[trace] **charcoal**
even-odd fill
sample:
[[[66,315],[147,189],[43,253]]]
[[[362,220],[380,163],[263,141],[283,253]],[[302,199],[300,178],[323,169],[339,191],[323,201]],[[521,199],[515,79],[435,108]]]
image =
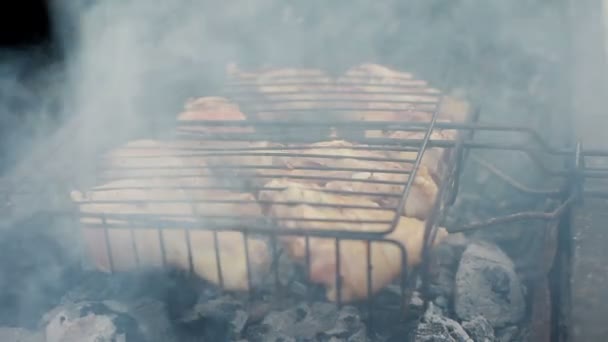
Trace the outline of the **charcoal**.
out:
[[[415,342],[437,342],[441,341],[450,342],[473,342],[465,330],[456,321],[444,316],[441,310],[431,303],[430,304],[423,318],[414,331],[410,339]]]
[[[518,323],[523,319],[525,312],[525,302],[522,284],[515,272],[513,262],[496,245],[485,242],[474,242],[468,246],[462,257],[456,276],[454,303],[455,313],[463,320],[471,320],[482,314],[495,328]]]
[[[423,302],[422,296],[419,291],[414,291],[411,296],[410,299],[408,306],[408,313],[413,317],[418,317],[422,316],[423,313],[424,315],[424,300]]]
[[[46,326],[46,332],[58,338],[70,334],[77,334],[77,337],[98,337],[103,340],[108,334],[118,339],[121,335],[129,341],[162,342],[181,341],[175,330],[168,316],[164,303],[154,298],[141,298],[136,300],[120,302],[111,300],[64,303],[45,315],[43,322]],[[75,329],[74,326],[81,326],[86,329]]]
[[[442,307],[447,308],[447,298],[452,298],[455,279],[455,271],[462,254],[466,246],[467,240],[462,234],[454,234],[448,238],[433,251],[433,256],[436,261],[436,265],[434,274],[429,285],[430,295],[434,297],[440,297],[444,302]]]
[[[413,337],[410,341],[419,342],[454,342],[456,341],[450,334],[446,326],[438,322],[431,322],[429,323],[421,323],[416,329]]]
[[[47,314],[45,319],[46,323],[45,334],[47,342],[108,342],[119,341],[146,342],[147,340],[143,335],[138,326],[137,321],[126,312],[121,309],[116,310],[117,305],[110,305],[99,302],[86,302],[61,305]]]
[[[182,335],[198,336],[206,341],[232,341],[240,338],[243,330],[249,319],[249,314],[244,308],[243,303],[229,296],[223,296],[212,299],[204,299],[193,307],[193,309],[185,313],[177,323]]]
[[[320,333],[318,336],[320,340],[325,340],[328,336],[330,341],[339,340],[353,342],[366,341],[366,330],[355,308],[351,307],[347,307],[340,310],[334,327],[327,331]]]
[[[166,304],[156,299],[144,299],[136,300],[128,305],[128,311],[130,316],[134,318],[138,325],[140,330],[145,337],[147,342],[152,342],[156,341],[160,342],[179,341],[178,337],[168,315],[166,308]]]
[[[356,308],[348,306],[338,309],[334,304],[318,302],[311,304],[301,304],[295,307],[281,311],[274,311],[267,315],[262,322],[247,329],[248,341],[350,341],[354,342],[366,340],[366,329]]]
[[[462,326],[472,339],[477,342],[494,342],[495,340],[494,330],[490,323],[483,316],[479,316],[469,321],[463,322]]]

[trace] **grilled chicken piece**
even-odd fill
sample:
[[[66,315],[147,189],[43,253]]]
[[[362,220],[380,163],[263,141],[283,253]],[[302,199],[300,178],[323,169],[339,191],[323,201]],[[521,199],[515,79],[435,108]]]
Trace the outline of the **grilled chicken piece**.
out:
[[[351,177],[353,173],[375,170],[379,168],[398,168],[400,163],[394,162],[390,162],[388,157],[381,151],[377,151],[365,145],[356,145],[343,140],[333,140],[314,143],[304,147],[298,147],[280,152],[284,154],[275,156],[275,163],[284,166],[292,171],[286,173],[286,175],[303,174],[320,177],[313,183],[322,184],[332,180],[327,177]],[[312,170],[305,170],[310,167]]]
[[[228,77],[238,84],[254,86],[252,90],[258,92],[271,99],[288,99],[293,95],[299,93],[303,96],[311,90],[318,91],[326,89],[331,81],[330,77],[322,71],[318,69],[277,68],[267,68],[251,72],[241,71],[237,66],[233,65],[228,67],[227,71]]]
[[[336,181],[328,182],[325,187],[326,189],[356,192],[375,193],[379,194],[375,196],[366,195],[368,198],[385,208],[390,208],[394,209],[398,206],[401,194],[410,176],[409,174],[389,173],[381,172],[391,169],[384,169],[377,172],[361,172],[352,174],[353,181]],[[432,209],[438,193],[438,187],[428,170],[425,166],[421,166],[418,170],[417,174],[412,184],[408,195],[404,204],[403,214],[412,217],[420,219],[424,219],[428,218]],[[395,184],[377,183],[371,183],[374,181],[388,182],[392,182]],[[353,180],[361,180],[361,182],[357,182]]]
[[[157,177],[170,177],[174,176],[191,177],[195,176],[204,177],[205,173],[205,158],[200,156],[193,155],[191,150],[187,150],[188,144],[153,140],[136,140],[128,143],[107,153],[102,159],[102,163],[104,174],[103,176],[113,179]]]
[[[348,70],[338,83],[357,82],[356,90],[361,93],[357,98],[369,100],[368,105],[369,110],[361,113],[361,119],[367,121],[397,121],[430,122],[433,112],[438,110],[438,121],[464,122],[470,111],[470,106],[466,101],[462,100],[460,94],[455,93],[448,96],[442,96],[439,90],[429,87],[427,82],[415,79],[412,74],[398,71],[387,67],[375,64],[363,64]],[[456,131],[451,131],[450,135],[454,140]]]
[[[248,142],[248,141],[215,141],[211,142],[205,142],[205,146],[214,148],[206,158],[206,161],[209,166],[211,172],[218,178],[230,179],[245,178],[244,180],[251,181],[257,175],[271,174],[282,171],[275,169],[281,166],[273,154],[282,152],[275,147],[282,147],[280,144],[263,141]]]
[[[257,142],[227,145],[231,148],[247,148],[239,153],[233,152],[229,155],[208,157],[208,164],[217,167],[233,166],[237,167],[248,166],[238,171],[240,175],[258,176],[254,183],[261,185],[267,182],[269,178],[295,177],[308,178],[311,182],[325,183],[321,178],[334,177],[349,177],[353,171],[336,171],[331,168],[347,167],[356,168],[358,160],[352,158],[388,158],[378,151],[354,150],[349,148],[355,146],[347,141],[334,141],[314,143],[302,148],[276,149],[283,145],[266,142]],[[366,168],[375,167],[372,163],[362,161],[360,168]],[[253,155],[256,153],[265,155]],[[351,165],[343,165],[347,162]],[[306,168],[314,168],[312,171]]]
[[[310,174],[309,182],[324,186],[328,189],[357,192],[378,193],[378,195],[368,197],[373,201],[385,207],[395,208],[398,204],[399,198],[409,177],[416,156],[416,152],[396,152],[354,149],[358,147],[367,147],[362,145],[355,145],[345,141],[333,141],[311,144],[309,149],[290,151],[294,153],[305,153],[310,155],[331,156],[331,158],[311,157],[287,157],[281,158],[281,162],[295,169],[308,166],[331,169],[341,169],[347,171],[333,171],[329,174],[313,170],[309,171],[299,170],[300,175]],[[435,171],[429,169],[437,166],[430,157],[425,159],[418,171],[404,206],[405,215],[423,219],[427,218],[434,203],[438,190],[433,175]],[[390,158],[410,161],[399,162],[386,161]],[[333,180],[328,177],[352,179],[353,180]],[[285,176],[295,176],[288,172]],[[301,183],[306,180],[296,179]]]
[[[429,86],[426,81],[415,79],[411,73],[402,72],[380,65],[368,63],[351,68],[342,76],[335,79],[316,69],[267,69],[254,72],[244,72],[233,66],[228,67],[228,76],[234,80],[248,85],[252,92],[261,96],[260,100],[267,101],[263,107],[273,110],[267,113],[262,110],[256,116],[270,120],[292,119],[307,119],[312,115],[300,116],[289,115],[289,110],[314,109],[322,109],[331,113],[325,114],[324,119],[337,119],[376,121],[430,121],[433,112],[440,108],[439,118],[454,121],[463,121],[469,110],[468,104],[453,97],[445,97],[441,101],[441,92]],[[330,109],[341,109],[335,112]],[[313,114],[313,118],[321,119]],[[342,110],[347,108],[352,110]]]
[[[444,96],[441,105],[440,110],[438,114],[438,119],[439,119],[451,122],[459,122],[461,123],[466,121],[467,117],[472,111],[470,104],[466,101],[462,99],[462,95],[455,91],[454,95],[448,96]],[[443,132],[449,131],[452,136],[457,132],[453,130],[444,130]]]
[[[410,73],[397,71],[388,67],[371,63],[365,63],[346,70],[345,76],[353,78],[363,78],[374,84],[381,84],[385,83],[394,84],[411,84],[411,81],[414,80],[414,75]],[[427,84],[419,80],[419,83],[426,85]]]
[[[294,156],[296,157],[286,156],[279,159],[286,165],[297,165],[301,159],[307,163],[326,164],[328,161],[346,159],[370,160],[386,158],[382,151],[373,150],[368,146],[359,144],[359,145],[343,140],[333,140],[329,141],[323,141],[310,144],[301,148],[294,148],[284,152],[295,154],[322,155],[318,157],[312,156]]]
[[[242,72],[233,66],[228,71],[228,76],[238,83],[240,83],[239,90],[248,90],[250,95],[258,95],[252,103],[250,96],[246,101],[250,104],[246,110],[260,120],[277,121],[312,121],[327,120],[331,121],[352,118],[349,113],[341,110],[353,106],[352,95],[348,87],[337,86],[332,78],[320,69],[271,68],[250,72]]]
[[[259,167],[240,169],[238,174],[227,173],[226,169],[219,169],[216,175],[247,176],[250,184],[262,188],[269,180],[285,178],[302,183],[309,183],[327,187],[335,190],[379,193],[369,198],[383,206],[396,207],[412,168],[417,153],[407,152],[394,152],[390,155],[388,151],[370,149],[366,150],[369,146],[357,145],[341,140],[318,142],[301,148],[279,149],[267,150],[268,156],[227,156],[210,158],[209,163],[217,166],[236,165],[255,165]],[[437,187],[427,166],[423,164],[413,184],[404,208],[407,215],[423,219],[427,217],[436,197]],[[404,162],[388,161],[391,159],[408,159]],[[264,143],[258,143],[258,147]]]
[[[335,218],[347,220],[363,221],[368,220],[382,220],[382,217],[392,216],[392,211],[380,207],[377,203],[360,196],[337,195],[326,192],[324,187],[310,183],[303,183],[281,179],[275,179],[268,182],[265,187],[272,190],[263,190],[259,192],[258,199],[263,201],[265,210],[269,210],[272,217],[279,220],[283,226],[290,228],[322,229],[333,230],[350,230],[381,231],[387,228],[387,222],[376,223],[372,222],[361,224],[349,222],[310,222],[304,221],[300,222],[280,219],[282,213],[287,213],[290,218]],[[301,201],[322,204],[345,205],[354,205],[363,206],[366,208],[346,208],[314,207],[314,205],[284,205],[274,204],[278,201]],[[301,253],[296,253],[296,257],[301,255]]]
[[[233,133],[237,132],[248,133],[254,132],[253,127],[233,126],[213,126],[209,125],[209,121],[241,121],[246,120],[246,116],[240,110],[239,106],[222,97],[200,97],[202,98],[191,99],[188,101],[183,112],[178,115],[178,122],[189,123],[192,125],[181,125],[178,130],[184,132],[193,132],[212,133],[229,132]]]
[[[357,101],[363,101],[360,111],[356,113],[356,119],[367,121],[429,121],[433,110],[438,106],[441,92],[428,86],[427,82],[415,79],[411,73],[401,72],[376,64],[362,64],[348,70],[343,76],[338,79],[338,85],[350,85],[353,96]]]
[[[431,147],[427,146],[421,161],[421,165],[425,167],[438,185],[445,169],[445,164],[449,156],[451,149],[438,147]],[[385,134],[387,138],[399,140],[423,140],[426,132],[398,131]],[[416,152],[387,151],[387,155],[393,158],[398,158],[414,160],[417,156]],[[430,136],[430,140],[435,141],[442,141],[451,140],[451,137],[444,131],[434,130]]]
[[[101,271],[133,271],[137,266],[150,267],[166,265],[190,271],[189,256],[191,252],[193,273],[228,290],[249,290],[244,240],[242,233],[222,231],[217,233],[219,248],[222,285],[217,265],[214,232],[204,230],[180,228],[180,223],[196,223],[196,216],[202,216],[200,220],[211,220],[210,216],[233,216],[235,226],[244,225],[243,221],[250,221],[261,217],[261,210],[253,195],[246,193],[236,193],[195,189],[188,189],[188,186],[196,185],[199,181],[194,178],[175,179],[121,180],[100,186],[85,194],[75,191],[71,193],[72,200],[79,205],[84,243],[88,256],[96,268]],[[254,283],[262,279],[269,270],[270,256],[266,243],[261,239],[247,238],[250,271]],[[158,228],[153,220],[162,220],[168,223],[175,222],[174,227]],[[231,200],[235,203],[199,202],[206,199]],[[107,236],[101,228],[103,215],[108,229]],[[142,218],[149,221],[133,221],[128,216]],[[231,221],[217,219],[229,226]],[[190,247],[187,242],[187,234],[190,239]]]
[[[310,184],[301,184],[284,180],[273,180],[268,185],[285,189],[281,191],[262,191],[259,197],[267,201],[280,202],[304,201],[322,205],[342,205],[363,206],[370,209],[355,208],[351,209],[303,204],[292,205],[276,204],[268,206],[268,212],[284,229],[303,229],[342,230],[377,232],[385,230],[390,226],[385,221],[391,222],[394,212],[380,209],[377,203],[365,198],[337,195],[324,192],[321,187]],[[369,243],[371,250],[372,282],[371,293],[375,294],[395,279],[406,267],[410,269],[420,263],[423,246],[424,222],[413,218],[401,217],[396,229],[385,237],[401,244],[407,252],[407,265],[403,265],[401,250],[394,244],[376,241]],[[342,277],[341,302],[350,302],[368,298],[367,269],[367,241],[340,240],[340,276]],[[328,300],[336,302],[338,294],[336,279],[337,268],[335,239],[310,237],[309,241],[310,265],[309,273],[311,281],[325,285]],[[304,237],[284,236],[280,239],[289,255],[299,263],[306,264],[306,241]],[[448,234],[444,228],[440,228],[433,245],[440,243]],[[338,220],[333,222],[298,221],[293,218],[301,218],[311,220],[327,219]],[[369,220],[376,220],[381,223],[370,223]]]

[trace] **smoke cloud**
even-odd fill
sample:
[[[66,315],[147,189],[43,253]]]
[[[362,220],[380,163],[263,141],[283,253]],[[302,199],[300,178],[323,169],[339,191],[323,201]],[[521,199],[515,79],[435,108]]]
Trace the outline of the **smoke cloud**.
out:
[[[220,3],[212,1],[167,1],[160,4],[142,0],[57,2],[55,10],[56,32],[67,57],[66,81],[53,85],[52,90],[61,89],[66,115],[80,121],[74,137],[84,159],[99,145],[118,142],[120,134],[132,135],[167,125],[188,97],[218,93],[223,80],[226,64],[233,61],[242,66],[281,65],[321,67],[339,72],[355,64],[369,61],[383,63],[414,72],[421,78],[428,79],[446,90],[465,87],[490,88],[475,94],[481,102],[491,102],[489,112],[523,110],[517,102],[545,101],[537,91],[555,83],[551,76],[551,68],[559,65],[563,42],[559,34],[560,7],[535,1],[524,6],[495,2],[482,3],[474,0],[452,1],[434,0],[403,3],[399,1],[309,1],[247,0]],[[506,117],[492,114],[492,119]],[[552,29],[555,37],[547,35]]]
[[[22,74],[33,69],[39,60],[30,53],[11,52],[0,56],[0,113],[23,113],[29,120],[22,130],[14,130],[4,141],[2,165],[8,181],[24,192],[34,193],[37,201],[26,196],[13,199],[13,212],[31,212],[33,208],[46,209],[65,204],[68,192],[93,173],[96,153],[143,134],[164,134],[188,97],[217,94],[221,90],[226,64],[234,62],[244,67],[272,65],[320,67],[339,72],[357,63],[378,62],[410,71],[448,91],[461,88],[483,110],[482,121],[523,124],[536,127],[563,114],[567,105],[564,100],[556,100],[566,76],[558,72],[565,65],[563,13],[557,2],[535,1],[522,2],[468,0],[376,1],[352,0],[320,1],[266,0],[212,1],[190,0],[168,1],[129,0],[75,1],[56,1],[53,9],[57,44],[62,50],[63,61],[38,71],[24,83]],[[52,267],[53,276],[46,273],[28,280],[32,284],[57,282],[56,267]],[[10,127],[16,122],[3,114],[2,125]],[[40,291],[41,286],[28,286],[28,292]],[[513,168],[515,163],[505,162],[500,167]]]

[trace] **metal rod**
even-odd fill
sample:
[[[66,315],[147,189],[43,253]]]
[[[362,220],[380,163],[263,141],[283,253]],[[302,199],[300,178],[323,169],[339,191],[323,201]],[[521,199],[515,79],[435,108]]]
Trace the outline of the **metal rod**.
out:
[[[310,237],[307,235],[305,235],[305,267],[306,279],[310,280],[311,276],[311,264],[310,243]],[[307,298],[310,304],[311,302],[312,304],[312,295],[311,286],[309,282],[307,282],[306,286]]]
[[[523,220],[531,219],[550,220],[556,219],[574,202],[575,196],[571,196],[552,212],[533,211],[525,212],[520,212],[504,216],[492,218],[485,221],[472,223],[455,228],[449,229],[450,233],[465,232],[482,229],[493,225]]]
[[[366,240],[366,253],[367,275],[367,291],[368,307],[367,307],[370,319],[370,325],[373,325],[373,299],[372,295],[373,289],[373,278],[372,276],[373,274],[372,255],[371,242]]]
[[[248,233],[244,231],[242,235],[243,239],[243,246],[245,254],[245,263],[246,269],[247,283],[250,294],[253,292],[253,284],[252,280],[251,267],[249,251],[248,238]]]
[[[155,229],[157,230],[157,234],[159,241],[159,247],[161,254],[161,262],[163,267],[167,267],[166,251],[165,246],[163,229]]]
[[[218,233],[217,231],[213,231],[214,250],[215,252],[216,265],[218,273],[218,280],[220,288],[224,289],[224,282],[222,268],[221,262],[220,243],[218,237]]]
[[[416,160],[413,167],[411,176],[409,177],[406,185],[403,191],[393,218],[391,224],[389,228],[385,233],[387,234],[393,232],[396,228],[403,213],[404,208],[405,204],[410,192],[413,182],[416,176],[417,172],[420,167],[423,155],[426,150],[434,125],[437,119],[439,112],[438,108],[433,114],[432,118],[419,149]]]
[[[403,146],[362,146],[358,145],[344,146],[315,146],[312,149],[310,145],[269,146],[265,147],[261,147],[241,146],[237,147],[225,146],[212,146],[202,145],[200,146],[191,148],[185,147],[166,147],[163,149],[170,151],[174,151],[173,153],[159,154],[153,156],[155,157],[159,156],[166,157],[173,157],[177,156],[181,157],[182,154],[177,152],[211,152],[215,151],[230,152],[243,151],[241,152],[256,151],[272,151],[276,150],[281,151],[300,150],[309,149],[322,150],[326,149],[335,150],[351,150],[374,151],[386,151],[409,152],[415,152],[419,149],[413,147]],[[123,147],[120,151],[138,150],[136,151],[147,150],[156,150],[156,148],[148,147]],[[105,156],[99,159],[108,159],[111,157]],[[424,131],[424,127],[422,127],[420,131]]]
[[[347,82],[326,82],[315,80],[304,82],[274,82],[270,83],[262,82],[249,82],[241,81],[237,82],[233,81],[229,81],[227,84],[228,87],[244,87],[253,86],[257,87],[272,86],[327,86],[333,85],[358,86],[386,88],[392,88],[407,89],[423,87],[427,86],[427,82],[423,81],[409,79],[407,80],[400,80],[399,83],[369,83],[369,78],[365,77],[358,78],[359,82],[355,82],[351,81]]]
[[[135,231],[132,226],[129,228],[131,242],[131,246],[133,253],[134,257],[135,265],[138,269],[141,266],[138,248],[136,242]]]
[[[488,170],[489,171],[503,180],[514,188],[522,192],[529,194],[549,196],[554,197],[563,195],[563,191],[559,189],[536,189],[525,186],[498,169],[497,167],[477,156],[471,156],[471,159]]]
[[[279,255],[277,250],[278,242],[277,235],[272,233],[271,238],[271,248],[273,264],[274,276],[275,289],[276,289],[280,288],[279,269]]]
[[[336,287],[336,299],[338,307],[341,307],[342,303],[342,287],[341,264],[340,241],[337,237],[335,240],[335,253],[336,273],[335,277]]]
[[[428,96],[437,95],[441,92],[418,87],[413,87],[409,88],[404,88],[398,91],[382,90],[365,91],[361,90],[350,90],[347,92],[335,89],[315,89],[305,88],[294,91],[276,90],[263,92],[267,96],[281,96],[316,95],[324,96],[331,95],[342,95],[351,96],[356,95],[357,97],[364,96],[393,95],[405,96],[410,95],[419,95]],[[230,96],[239,96],[239,101],[245,97],[254,97],[259,100],[260,94],[253,89],[230,89],[224,92]]]
[[[419,104],[426,105],[435,105],[440,102],[436,97],[429,95],[415,94],[417,95],[401,94],[405,97],[409,96],[418,97],[425,97],[428,99],[402,99],[398,100],[392,99],[379,99],[375,98],[367,99],[359,97],[358,98],[314,97],[303,98],[285,97],[278,97],[284,94],[274,93],[262,103],[257,99],[239,99],[239,105],[255,109],[255,105],[262,107],[272,108],[278,104],[303,103],[310,103],[310,105],[317,105],[323,109],[330,110],[334,108],[327,103],[335,104],[339,104],[348,108],[357,108],[355,104],[365,104],[360,107],[366,110],[374,110],[369,105],[378,104],[389,104],[396,105],[400,104],[407,105]],[[389,108],[393,110],[398,110],[402,108]],[[378,93],[371,95],[377,96],[382,94]]]
[[[387,162],[410,163],[414,163],[415,159],[406,159],[382,157],[356,156],[347,156],[340,154],[329,154],[307,153],[290,153],[284,152],[280,153],[262,152],[240,152],[224,151],[222,152],[204,152],[193,154],[187,154],[181,155],[178,157],[188,159],[188,158],[209,157],[218,157],[237,156],[241,157],[256,156],[270,156],[279,157],[302,158],[333,159],[348,159],[368,161]],[[163,158],[170,155],[150,156],[141,156],[132,156],[114,157],[113,160],[128,159],[126,160],[139,159]],[[197,167],[202,166],[197,163],[197,164],[192,165]],[[180,168],[189,165],[179,165]],[[308,149],[315,149],[313,146]],[[167,162],[163,160],[159,160],[162,162]]]
[[[104,240],[106,252],[108,257],[108,261],[110,273],[113,273],[115,268],[114,263],[112,249],[110,241],[109,230],[107,223],[106,215],[102,215],[101,217],[103,229],[104,236]]]
[[[147,203],[168,204],[199,204],[203,203],[226,204],[266,204],[290,206],[301,205],[305,205],[345,209],[365,209],[383,211],[393,211],[395,208],[366,205],[334,204],[323,203],[307,201],[278,201],[262,200],[258,201],[244,200],[222,200],[202,199],[198,199],[191,201],[183,199],[175,200],[143,200],[98,200],[85,202],[89,205],[94,204],[115,204],[132,205],[136,206]]]
[[[192,248],[191,235],[190,229],[185,229],[185,239],[187,250],[188,266],[188,270],[191,276],[195,274],[194,261]]]

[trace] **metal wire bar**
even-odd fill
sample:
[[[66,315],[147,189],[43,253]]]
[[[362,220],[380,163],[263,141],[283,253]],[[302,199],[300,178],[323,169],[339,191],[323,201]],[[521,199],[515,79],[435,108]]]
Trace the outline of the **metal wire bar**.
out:
[[[311,278],[311,263],[310,242],[310,237],[309,235],[305,235],[305,268],[306,278],[309,279]],[[307,297],[312,303],[311,285],[307,283]]]
[[[495,166],[483,159],[477,156],[471,156],[471,159],[486,169],[506,182],[514,188],[522,192],[529,194],[539,195],[546,196],[555,197],[563,195],[563,190],[557,189],[536,189],[528,187],[522,184],[506,174],[500,170]]]
[[[356,82],[356,80],[352,79],[347,82],[330,83],[316,80],[306,82],[296,81],[274,82],[248,82],[244,81],[236,82],[227,82],[228,89],[232,88],[247,87],[256,86],[254,87],[277,86],[289,87],[292,86],[317,86],[334,87],[343,85],[354,86],[376,87],[381,88],[390,88],[405,89],[427,87],[427,82],[423,81],[406,79],[397,83],[365,83],[366,78],[360,78],[361,82]],[[230,90],[224,90],[224,93],[228,93]]]
[[[137,246],[136,241],[135,230],[130,227],[129,232],[130,232],[131,246],[134,255],[134,259],[136,267],[138,267],[141,265],[139,253],[139,250]]]
[[[217,272],[218,278],[218,280],[220,288],[224,288],[224,281],[221,262],[221,258],[220,245],[218,237],[218,233],[217,231],[213,231],[213,244],[215,253],[216,265],[218,273]]]
[[[481,149],[509,151],[519,151],[527,154],[531,161],[535,163],[543,173],[553,177],[568,177],[568,170],[556,170],[545,166],[540,159],[539,155],[545,153],[553,154],[563,156],[568,156],[567,150],[562,150],[548,151],[543,148],[534,148],[527,144],[517,143],[511,144],[488,142],[466,142],[465,147],[469,149]],[[380,138],[355,138],[350,140],[360,144],[394,145],[409,146],[419,146],[424,143],[424,139],[402,139]],[[228,140],[241,141],[256,140],[252,137],[245,137],[241,135],[225,133],[227,134],[209,135],[204,136],[205,139],[212,140]],[[427,144],[428,148],[436,147],[443,148],[454,148],[454,142],[450,140],[443,140],[431,139]],[[608,177],[608,174],[600,173],[585,172],[585,177],[592,178],[603,178]],[[312,143],[316,141],[315,139],[307,140],[298,137],[291,140],[289,137],[285,139],[301,143]],[[198,140],[204,137],[198,133],[190,133],[194,136],[198,136]],[[259,135],[258,138],[260,138],[265,135]]]
[[[243,246],[245,254],[245,259],[247,283],[247,287],[251,293],[253,290],[253,286],[251,270],[251,264],[249,250],[248,237],[248,233],[244,232],[242,236],[243,236]],[[273,246],[273,257],[275,254],[274,250],[275,248]],[[219,256],[216,256],[218,259],[219,261]],[[215,235],[217,236],[217,232]],[[278,273],[277,276],[278,278]]]
[[[192,246],[190,230],[186,229],[185,232],[187,251],[188,263],[188,267],[190,275],[193,276],[195,272],[194,268],[194,264]]]
[[[167,266],[166,249],[164,240],[164,236],[163,229],[157,228],[156,227],[157,234],[158,232],[159,247],[161,254],[161,258],[162,266],[165,267]]]
[[[575,196],[571,195],[567,200],[563,202],[554,210],[550,212],[528,211],[530,212],[520,212],[504,216],[491,218],[485,221],[477,222],[472,223],[458,227],[449,229],[450,233],[473,231],[499,224],[507,223],[524,220],[554,220],[559,218],[564,212],[575,200]]]
[[[404,209],[405,203],[411,190],[412,185],[422,161],[422,158],[426,150],[433,128],[438,116],[439,110],[436,110],[433,115],[430,123],[426,132],[419,151],[418,152],[416,160],[414,164],[411,176],[408,179],[407,184],[404,190],[397,206],[393,220],[389,229],[383,233],[387,234],[393,232],[396,228],[403,213]]]
[[[105,250],[108,257],[108,263],[110,271],[111,273],[114,268],[114,262],[113,258],[112,247],[109,241],[110,241],[108,226],[106,218],[104,214],[101,218],[104,236],[104,240]]]
[[[241,151],[243,152],[250,151],[269,150],[267,151],[278,150],[283,151],[309,149],[310,145],[292,146],[274,146],[260,147],[242,146],[236,147],[226,146],[218,147],[203,145],[195,147],[165,147],[166,150],[172,151],[172,153],[154,155],[160,157],[174,157],[176,152],[183,151],[193,152],[196,151],[221,151],[225,152],[232,151]],[[414,147],[402,146],[315,146],[316,150],[329,149],[352,150],[375,151],[386,151],[409,152],[415,152],[418,150]],[[129,146],[121,148],[122,151],[137,150],[138,151],[152,150],[155,148],[147,147],[127,147]],[[424,131],[424,127],[420,127],[419,131]],[[107,156],[103,157],[100,159],[107,159]],[[168,141],[168,145],[172,142]]]
[[[451,192],[455,190],[455,179],[461,175],[456,174],[457,168],[444,170],[441,184],[438,191],[437,198],[432,207],[429,217],[426,221],[423,242],[421,271],[423,300],[424,302],[424,310],[428,309],[429,289],[431,264],[430,263],[430,253],[435,240],[438,229],[438,221],[444,214],[445,206],[453,196]],[[453,159],[460,157],[464,148],[464,135],[459,135],[456,144],[456,149],[455,153],[451,154],[450,157],[453,165]]]
[[[357,209],[381,211],[392,211],[396,209],[392,207],[383,207],[347,204],[332,204],[307,201],[281,201],[259,200],[254,201],[248,200],[226,200],[220,199],[216,200],[210,199],[193,199],[192,201],[183,199],[177,200],[155,200],[157,199],[145,200],[98,200],[87,202],[87,204],[130,204],[139,205],[149,203],[176,204],[174,203],[190,205],[201,203],[216,203],[249,204],[268,204],[289,206],[298,205],[306,205],[324,207],[346,209]],[[205,214],[196,213],[195,216],[203,218]]]
[[[321,91],[314,89],[301,89],[297,91],[283,90],[276,90],[265,93],[273,96],[282,95],[292,96],[305,95],[318,95],[322,96],[333,95],[361,96],[370,95],[374,96],[377,95],[397,95],[401,96],[406,95],[438,95],[439,91],[435,90],[435,91],[417,86],[412,87],[404,87],[397,91],[392,91],[383,89],[379,91],[365,91],[354,89],[352,89],[347,92],[343,90],[335,89],[325,89]],[[259,96],[254,89],[229,89],[224,92],[232,97],[238,96],[240,100],[244,97],[249,96],[258,98]]]
[[[244,169],[256,170],[260,169],[289,171],[294,169],[285,166],[263,165],[226,165],[224,166],[220,165],[206,166],[202,165],[198,167],[161,166],[137,167],[121,167],[117,170],[127,170],[131,171],[136,170],[172,170],[207,169],[214,169],[218,170],[227,169],[233,169],[237,170]],[[318,171],[337,171],[360,172],[380,173],[403,174],[407,175],[412,171],[401,169],[394,170],[390,169],[381,169],[352,167],[337,167],[307,166],[299,166],[297,170]]]
[[[335,276],[336,290],[336,300],[339,307],[342,305],[342,285],[341,264],[340,241],[337,237],[335,240],[335,254],[336,272]]]
[[[257,152],[247,152],[249,153],[237,152],[233,153],[227,152],[223,152],[219,153],[206,153],[187,155],[181,155],[178,157],[188,159],[188,158],[209,157],[236,156],[240,156],[244,157],[251,156],[273,156],[282,157],[305,158],[332,159],[344,158],[367,161],[389,162],[410,163],[414,163],[416,160],[407,159],[380,157],[356,156],[351,156],[345,157],[344,155],[328,154],[300,153],[279,153]],[[118,157],[113,159],[117,160],[124,159],[131,159],[135,160],[140,159],[145,159],[162,158],[163,156],[131,156],[129,157]],[[173,168],[182,168],[182,166]],[[158,168],[155,165],[154,168]]]
[[[273,234],[280,236],[303,236],[346,239],[365,240],[378,240],[385,236],[381,231],[376,232],[364,231],[334,230],[328,230],[327,228],[313,227],[305,229],[301,228],[279,229],[269,221],[258,219],[238,220],[233,217],[224,218],[231,221],[220,222],[212,220],[193,220],[189,221],[170,219],[166,218],[165,215],[158,217],[151,215],[127,215],[115,214],[113,219],[123,221],[128,220],[138,225],[133,229],[142,230],[150,230],[161,229],[170,230],[193,229],[200,229],[219,232],[229,231],[265,235],[271,236]],[[389,224],[391,221],[376,221],[370,220],[361,222],[356,220],[344,221],[346,220],[337,220],[313,219],[309,221],[330,222],[335,222],[359,224],[365,223],[370,224]],[[103,224],[91,222],[86,224],[89,228],[104,228]],[[81,218],[99,218],[101,215],[91,214],[83,214]],[[111,227],[120,228],[124,228],[129,227],[125,224],[113,223]],[[297,221],[292,218],[282,218],[282,220]],[[308,221],[305,217],[302,221]],[[177,224],[181,228],[175,228]]]
[[[429,99],[398,100],[392,99],[382,100],[384,99],[346,98],[337,98],[333,97],[327,98],[296,98],[292,97],[282,98],[270,98],[262,104],[257,98],[249,99],[240,99],[239,102],[242,106],[246,106],[251,109],[258,108],[275,108],[274,103],[278,102],[282,104],[301,103],[311,103],[320,107],[318,108],[332,110],[336,104],[340,108],[345,108],[349,110],[362,109],[370,111],[373,110],[373,104],[403,104],[410,105],[414,104],[419,105],[436,105],[441,101],[435,97],[431,99],[430,95],[418,95],[400,94],[404,96],[429,97]],[[360,103],[365,105],[358,107],[355,105]],[[389,108],[393,111],[398,110],[397,108]],[[305,110],[314,108],[315,107],[303,109]],[[411,108],[410,106],[405,108]]]
[[[287,217],[276,217],[276,220],[282,221],[307,222],[333,223],[374,224],[387,224],[393,222],[389,220],[370,220],[344,219],[296,217],[289,216]],[[197,217],[205,219],[204,224],[216,224],[215,220],[230,220],[227,224],[241,223],[242,224],[259,222],[266,223],[257,216],[251,215],[206,215],[202,214]],[[147,213],[133,214],[135,213],[125,214],[104,214],[108,219],[115,220],[143,220],[147,217],[154,216]],[[181,224],[180,220],[191,218],[191,214],[176,215],[172,214],[157,215],[164,220],[151,221],[166,224],[170,224],[175,225],[177,221]],[[101,214],[88,213],[82,215],[91,218],[100,218]],[[378,234],[384,235],[386,233],[376,232]],[[176,220],[171,222],[171,219]]]

